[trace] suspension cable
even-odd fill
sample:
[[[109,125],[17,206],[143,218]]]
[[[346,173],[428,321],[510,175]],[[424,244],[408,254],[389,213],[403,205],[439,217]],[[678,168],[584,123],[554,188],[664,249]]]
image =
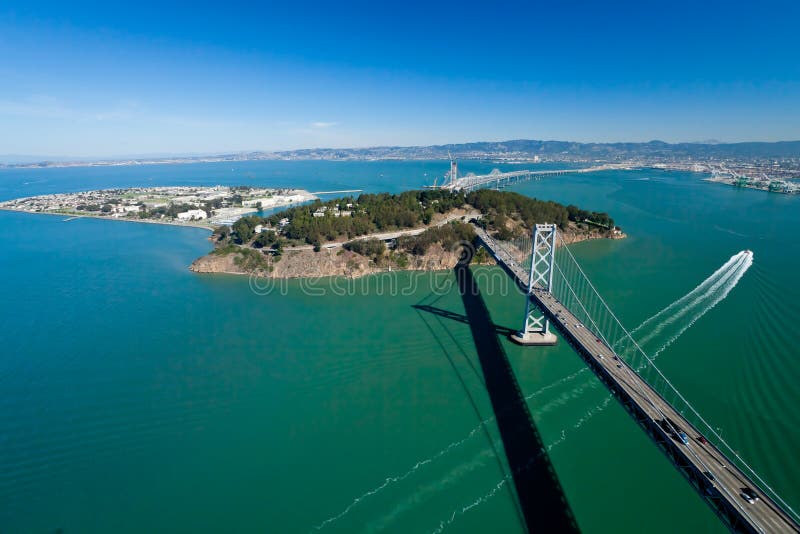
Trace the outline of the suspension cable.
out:
[[[562,247],[567,253],[583,278],[610,315],[622,330],[627,338],[632,342],[636,350],[645,358],[646,362],[663,380],[676,395],[681,400],[706,428],[747,470],[751,474],[770,492],[771,496],[781,503],[791,514],[795,519],[800,520],[800,515],[779,496],[776,491],[759,476],[756,472],[716,431],[699,413],[694,407],[678,390],[656,365],[652,359],[648,356],[631,335],[601,296],[570,251],[559,234]]]

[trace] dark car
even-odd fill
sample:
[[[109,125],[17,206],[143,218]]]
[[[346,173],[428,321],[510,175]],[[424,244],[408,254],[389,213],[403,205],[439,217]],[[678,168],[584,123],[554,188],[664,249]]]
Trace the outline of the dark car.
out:
[[[701,435],[697,437],[697,441],[701,443],[702,444],[707,444],[707,440]]]
[[[745,499],[748,503],[753,504],[760,499],[759,498],[755,491],[748,487],[743,487],[745,488],[741,488],[741,494],[740,492],[741,497]]]
[[[662,420],[658,420],[658,424],[661,428],[666,434],[671,436],[673,433],[673,428],[671,427],[669,422],[665,419],[660,419]]]
[[[704,471],[703,473],[709,480],[714,481],[715,481],[715,478],[713,474],[709,471]]]
[[[659,426],[664,430],[664,432],[674,439],[680,441],[685,444],[688,444],[688,439],[685,434],[679,426],[674,423],[670,418],[666,418],[658,421]]]

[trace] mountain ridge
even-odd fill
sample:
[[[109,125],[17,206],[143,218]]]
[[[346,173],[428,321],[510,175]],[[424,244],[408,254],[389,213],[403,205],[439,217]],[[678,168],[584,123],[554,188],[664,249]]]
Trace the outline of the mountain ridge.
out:
[[[127,157],[80,159],[64,157],[58,161],[48,160],[32,161],[36,156],[25,156],[23,161],[13,161],[12,157],[0,164],[7,167],[33,167],[196,162],[264,160],[281,159],[361,160],[382,159],[446,159],[452,157],[459,159],[530,159],[537,158],[553,161],[618,161],[643,158],[661,160],[690,159],[775,159],[800,158],[800,140],[774,141],[756,141],[729,143],[688,142],[670,143],[658,140],[643,142],[618,142],[608,143],[547,140],[516,139],[503,141],[481,141],[465,143],[407,146],[379,146],[355,148],[311,148],[277,151],[250,151],[214,154],[147,157]],[[7,157],[0,155],[0,162]]]

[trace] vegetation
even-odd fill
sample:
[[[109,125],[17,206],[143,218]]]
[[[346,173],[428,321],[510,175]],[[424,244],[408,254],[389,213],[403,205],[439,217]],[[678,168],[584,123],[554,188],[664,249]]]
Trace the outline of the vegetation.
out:
[[[416,256],[424,255],[432,244],[436,243],[440,243],[445,250],[452,250],[457,244],[466,242],[472,243],[476,236],[475,232],[472,226],[468,224],[460,222],[454,222],[440,227],[429,228],[422,233],[416,236],[402,236],[397,239],[397,249],[406,251]]]
[[[233,239],[238,244],[246,244],[255,236],[255,228],[262,223],[261,217],[255,216],[246,216],[240,218],[232,225],[231,232]]]
[[[212,234],[216,239],[219,242],[225,241],[230,236],[231,230],[229,226],[223,225],[215,229]]]
[[[234,258],[233,263],[249,271],[260,269],[265,270],[270,270],[270,267],[264,254],[254,250],[246,248],[238,247],[238,255]]]
[[[256,249],[270,249],[274,260],[279,260],[285,245],[312,244],[314,252],[320,252],[323,243],[336,240],[346,241],[338,255],[346,251],[368,258],[377,265],[387,264],[405,268],[411,264],[411,258],[424,256],[435,243],[445,250],[455,250],[460,243],[475,243],[474,224],[479,224],[501,239],[509,239],[530,231],[535,224],[549,222],[565,229],[571,224],[590,224],[610,231],[615,223],[606,213],[585,211],[575,206],[566,206],[550,201],[544,201],[510,192],[502,192],[486,189],[465,194],[442,190],[409,191],[397,194],[363,194],[357,197],[340,198],[324,202],[318,201],[290,208],[270,216],[250,215],[237,220],[232,226],[218,229],[214,233],[218,246],[216,254],[237,253],[236,263],[246,268],[267,267],[266,254]],[[441,226],[430,226],[418,235],[400,235],[389,251],[384,240],[374,238],[356,239],[364,235],[422,227],[431,224],[436,214],[449,214],[455,208],[473,207],[481,212],[482,218],[469,224],[457,220]],[[478,249],[475,260],[481,263],[488,262],[489,256],[485,250]]]
[[[76,206],[76,210],[83,211],[94,212],[99,211],[101,210],[101,206],[94,204],[80,204]]]
[[[386,249],[384,241],[377,239],[363,239],[349,242],[344,244],[343,248],[361,255],[371,257],[377,257],[383,255]]]
[[[394,251],[391,251],[389,255],[389,260],[402,270],[408,267],[409,263],[408,255],[406,253]]]
[[[265,255],[258,251],[232,244],[228,244],[214,249],[211,254],[215,255],[224,256],[231,254],[236,254],[233,260],[235,264],[245,269],[250,270],[262,269],[263,270],[272,270]]]
[[[488,263],[491,257],[485,248],[482,246],[477,249],[473,258],[473,263],[479,264],[483,264]]]
[[[275,227],[281,219],[288,218],[290,222],[283,230],[286,238],[310,244],[316,244],[341,238],[348,239],[377,232],[414,228],[430,223],[435,213],[448,213],[451,209],[465,206],[464,194],[438,190],[425,190],[404,192],[399,194],[363,194],[355,198],[351,197],[331,200],[326,202],[318,201],[289,209],[262,219],[263,224]]]
[[[203,206],[203,208],[210,216],[214,210],[221,208],[223,206],[224,202],[222,198],[218,198],[212,200],[206,201]]]
[[[252,246],[255,248],[261,248],[270,247],[278,243],[279,239],[277,235],[274,231],[268,231],[264,230],[256,236],[253,242]]]
[[[472,192],[467,197],[467,202],[480,211],[484,217],[483,225],[486,229],[495,231],[498,238],[502,240],[512,239],[522,233],[530,231],[535,224],[554,223],[562,229],[566,229],[570,221],[577,223],[585,223],[609,230],[614,229],[614,221],[607,213],[585,211],[573,205],[567,206],[551,201],[544,201],[511,192],[503,192],[485,189]]]
[[[519,220],[530,230],[535,224],[548,223],[554,223],[564,230],[567,226],[569,220],[567,208],[560,204],[552,201],[543,201],[516,193],[482,189],[470,193],[467,197],[467,202],[480,211],[487,219],[488,226],[498,229],[505,228],[507,219]]]
[[[228,231],[221,230],[214,233],[220,245],[230,242],[240,245],[250,245],[255,248],[271,247],[275,249],[284,245],[284,239],[294,244],[311,244],[317,252],[323,243],[343,239],[350,239],[378,232],[408,229],[430,224],[435,214],[443,214],[464,206],[466,202],[464,194],[440,190],[405,191],[399,194],[363,194],[356,197],[340,198],[324,202],[318,201],[291,208],[269,216],[250,215],[237,220]],[[354,244],[349,250],[359,253],[362,247],[369,246],[364,251],[365,255],[376,255],[377,244],[369,244]],[[290,222],[281,228],[279,222],[285,218]],[[259,234],[255,230],[260,224],[263,229]]]
[[[214,249],[210,254],[223,256],[231,253],[235,253],[239,251],[241,247],[237,247],[236,245],[232,244],[228,244],[226,245],[220,246]]]
[[[176,218],[178,214],[187,211],[197,209],[197,207],[191,204],[183,203],[171,203],[167,206],[164,206],[153,208],[146,212],[148,218],[154,218],[162,215],[169,218]]]
[[[590,212],[579,208],[573,205],[569,205],[567,208],[569,219],[570,221],[579,222],[585,222],[606,228],[610,230],[614,228],[614,221],[606,212]]]

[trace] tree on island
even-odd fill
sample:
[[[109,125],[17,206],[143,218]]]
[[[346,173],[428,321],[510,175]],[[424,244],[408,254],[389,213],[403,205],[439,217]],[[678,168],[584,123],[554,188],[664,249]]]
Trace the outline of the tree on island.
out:
[[[234,240],[237,244],[247,244],[252,239],[255,234],[255,227],[262,223],[262,218],[255,216],[247,216],[239,219],[232,225],[232,232]]]
[[[569,220],[576,222],[585,222],[611,229],[614,227],[614,221],[606,212],[592,212],[578,208],[577,206],[572,205],[568,205],[567,209]]]
[[[234,251],[243,247],[254,254],[256,249],[271,249],[273,261],[279,261],[285,244],[311,244],[315,252],[321,251],[324,243],[340,239],[346,241],[344,249],[379,262],[387,258],[399,266],[408,265],[410,257],[426,255],[433,244],[445,251],[454,251],[464,243],[474,243],[476,236],[474,226],[480,226],[502,240],[509,240],[527,233],[538,223],[553,223],[566,230],[570,225],[595,226],[602,232],[610,232],[614,227],[614,220],[606,213],[583,210],[573,205],[565,206],[556,202],[539,200],[516,193],[484,189],[468,193],[434,190],[408,191],[397,194],[361,194],[357,198],[347,197],[323,202],[319,200],[267,216],[253,214],[240,218],[230,227],[217,229],[218,250]],[[456,220],[441,226],[431,225],[437,215],[452,215],[454,209],[472,206],[483,215],[469,224]],[[417,235],[399,235],[388,255],[386,242],[376,239],[356,239],[372,233],[417,228],[427,226],[425,231]],[[488,259],[484,250],[478,257],[482,263]]]
[[[223,225],[214,230],[213,235],[215,235],[218,242],[222,242],[226,240],[230,235],[231,231],[230,227],[226,225]]]
[[[264,230],[256,236],[253,242],[252,246],[255,248],[262,248],[269,247],[277,241],[277,237],[275,233],[276,232]]]
[[[343,246],[346,250],[351,251],[364,256],[376,257],[382,255],[386,249],[384,241],[377,239],[362,239],[343,244]]]

